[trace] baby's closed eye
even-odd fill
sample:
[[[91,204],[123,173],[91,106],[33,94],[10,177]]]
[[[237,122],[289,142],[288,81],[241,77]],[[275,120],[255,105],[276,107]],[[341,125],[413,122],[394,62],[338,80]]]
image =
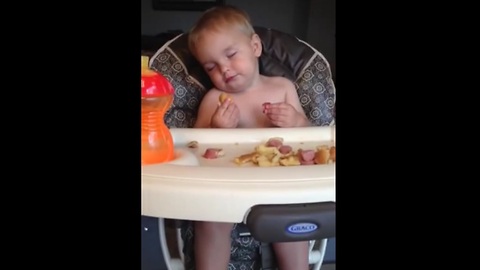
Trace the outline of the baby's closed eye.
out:
[[[205,66],[204,64],[204,68],[206,71],[210,71],[214,69],[215,68],[215,64],[206,64]]]

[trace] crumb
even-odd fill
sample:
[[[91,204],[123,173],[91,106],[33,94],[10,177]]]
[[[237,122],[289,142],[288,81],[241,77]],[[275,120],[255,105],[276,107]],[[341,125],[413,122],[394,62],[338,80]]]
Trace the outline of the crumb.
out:
[[[196,141],[192,141],[188,143],[187,146],[189,148],[198,148],[198,142]]]

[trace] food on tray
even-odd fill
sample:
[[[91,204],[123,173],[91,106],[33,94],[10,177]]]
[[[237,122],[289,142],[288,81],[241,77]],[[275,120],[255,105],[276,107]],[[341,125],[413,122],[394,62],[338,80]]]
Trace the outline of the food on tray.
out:
[[[261,154],[255,153],[257,152],[253,152],[251,153],[245,154],[235,158],[235,163],[240,164],[245,164],[251,162],[256,162],[256,158]]]
[[[280,156],[278,155],[261,155],[257,157],[257,161],[256,164],[261,167],[265,167],[278,166],[280,165]]]
[[[301,163],[298,156],[289,156],[289,157],[281,159],[280,161],[280,165],[285,166],[294,166],[301,165]]]
[[[283,145],[283,138],[279,137],[272,137],[274,138],[270,138],[266,143],[267,146],[271,146],[278,147]]]
[[[300,161],[301,165],[311,165],[315,164],[314,157],[315,159],[316,152],[313,150],[306,150],[300,149],[297,151],[297,155]]]
[[[328,163],[335,162],[336,154],[336,150],[335,146],[330,147],[327,145],[319,145],[321,146],[317,146],[315,156],[315,163],[318,164],[324,164]]]
[[[204,158],[209,159],[215,159],[224,156],[225,154],[222,148],[207,148],[204,154],[203,155]]]
[[[219,97],[220,104],[221,103],[222,103],[228,99],[229,98],[231,97],[227,94],[223,92],[222,92]]]
[[[235,158],[234,162],[239,165],[250,163],[257,165],[260,167],[284,166],[312,165],[317,164],[326,164],[335,162],[335,147],[333,146],[323,145],[317,146],[315,150],[311,149],[298,149],[296,152],[290,145],[284,144],[283,138],[279,137],[274,137],[267,140],[266,142],[256,146],[253,152],[242,155]]]
[[[315,163],[320,164],[325,164],[328,162],[330,154],[329,150],[324,148],[320,148],[322,149],[317,150],[315,154]]]
[[[280,153],[284,156],[292,155],[293,154],[293,150],[291,146],[287,145],[281,145],[278,149]]]
[[[190,141],[187,145],[188,148],[198,148],[198,141]]]
[[[330,147],[330,161],[331,159],[334,163],[336,160],[336,150],[335,146],[331,146],[333,147]]]
[[[268,146],[264,144],[262,144],[255,147],[255,152],[260,154],[261,155],[275,155],[279,154],[279,151],[277,147],[272,146]]]

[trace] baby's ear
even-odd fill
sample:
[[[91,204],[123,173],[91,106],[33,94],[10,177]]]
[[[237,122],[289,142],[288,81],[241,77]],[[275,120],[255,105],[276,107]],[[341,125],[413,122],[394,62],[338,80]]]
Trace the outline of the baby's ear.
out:
[[[258,35],[257,34],[253,34],[251,41],[251,44],[253,49],[254,55],[259,58],[262,52],[262,43]]]

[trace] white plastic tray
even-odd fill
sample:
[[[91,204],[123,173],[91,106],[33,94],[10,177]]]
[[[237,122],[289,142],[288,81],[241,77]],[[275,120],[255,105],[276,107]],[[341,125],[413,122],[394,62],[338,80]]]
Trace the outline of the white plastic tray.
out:
[[[335,127],[307,127],[302,128],[230,129],[171,129],[176,149],[176,160],[166,163],[142,166],[142,215],[166,218],[193,220],[202,220],[228,222],[243,222],[251,206],[259,204],[281,204],[335,201],[335,164],[268,167],[258,167],[254,165],[246,165],[240,166],[234,163],[234,157],[252,152],[256,146],[273,137],[280,137],[295,150],[299,148],[312,149],[319,145],[335,145]],[[202,156],[208,147],[222,148],[226,155],[217,159],[206,159]],[[194,149],[185,146],[191,141],[198,141],[198,148]]]

